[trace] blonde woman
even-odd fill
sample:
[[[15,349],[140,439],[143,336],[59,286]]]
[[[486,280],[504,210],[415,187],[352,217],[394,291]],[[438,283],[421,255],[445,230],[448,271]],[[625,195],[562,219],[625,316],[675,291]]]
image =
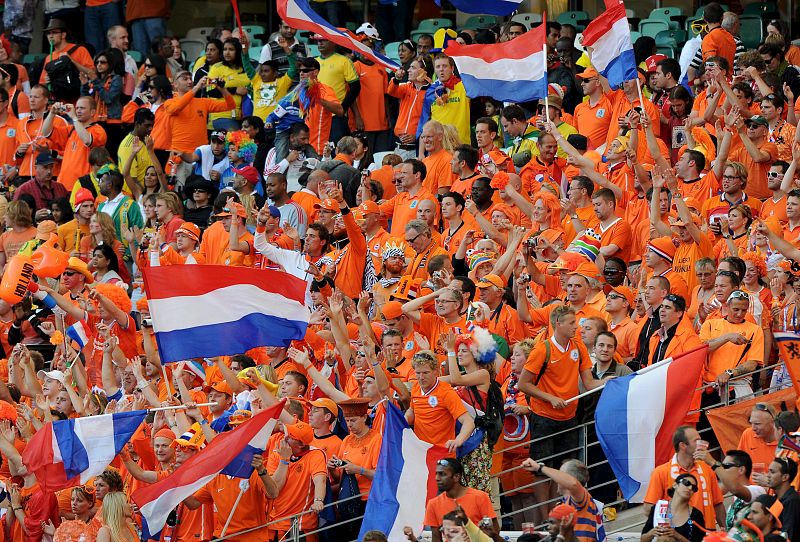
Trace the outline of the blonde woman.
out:
[[[0,237],[0,272],[4,268],[6,263],[14,256],[18,253],[19,249],[27,242],[35,238],[37,232],[36,228],[32,226],[32,212],[30,206],[24,201],[19,200],[9,202],[4,219],[6,230]]]
[[[103,499],[102,512],[101,510],[103,524],[98,531],[96,540],[99,542],[139,542],[139,537],[132,519],[132,515],[130,507],[123,492],[109,492]]]
[[[124,247],[120,241],[116,236],[116,231],[113,220],[108,214],[101,212],[97,212],[91,218],[89,222],[89,228],[90,234],[81,239],[78,252],[72,254],[89,263],[94,253],[94,249],[103,244],[108,245],[114,250],[120,263],[124,262],[123,256],[124,252]],[[125,283],[130,283],[130,275],[125,265],[120,265],[119,273]],[[90,264],[90,270],[95,271],[93,270]]]
[[[175,192],[161,192],[155,194],[156,206],[155,210],[157,223],[159,224],[158,232],[161,239],[175,248],[176,238],[176,233],[184,221],[182,217],[183,213],[183,207],[179,198]]]

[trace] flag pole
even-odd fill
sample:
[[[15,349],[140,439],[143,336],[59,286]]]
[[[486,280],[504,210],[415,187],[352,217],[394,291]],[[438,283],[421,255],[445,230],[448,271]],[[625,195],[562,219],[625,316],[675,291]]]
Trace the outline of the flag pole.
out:
[[[644,101],[641,89],[641,86],[640,81],[638,75],[638,67],[637,69],[637,73],[636,82],[637,90],[640,102],[640,105],[642,109],[642,115],[646,114],[644,105]]]
[[[239,504],[244,492],[249,488],[249,479],[242,479],[239,483],[239,492],[230,512],[223,528],[220,534],[219,538],[224,538],[225,535],[233,516]]]
[[[146,409],[150,412],[154,412],[170,410],[188,409],[190,407],[187,405],[173,405],[169,406],[161,407]],[[215,406],[219,404],[216,402],[207,402],[205,403],[200,403],[193,406],[197,407]]]
[[[546,13],[547,12],[543,11],[542,16],[542,25],[545,29],[545,33],[544,52],[543,59],[545,79],[546,84],[545,91],[545,120],[549,122],[549,102],[548,98],[549,92],[549,79],[547,75],[547,61],[548,55],[547,36],[546,17]]]

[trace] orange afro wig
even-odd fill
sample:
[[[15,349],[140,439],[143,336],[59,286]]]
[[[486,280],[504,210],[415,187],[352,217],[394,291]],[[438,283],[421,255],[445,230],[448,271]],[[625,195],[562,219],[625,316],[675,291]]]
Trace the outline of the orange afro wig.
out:
[[[148,301],[146,297],[141,297],[136,303],[136,307],[139,312],[145,312],[145,311],[149,312],[149,308]]]
[[[125,290],[118,286],[112,284],[100,283],[95,286],[97,292],[108,298],[116,307],[126,313],[130,313],[132,308],[132,303]]]
[[[17,419],[17,412],[14,406],[9,403],[5,401],[0,400],[0,419],[4,420],[8,420],[13,423],[16,423]]]
[[[763,255],[756,252],[749,251],[744,253],[741,257],[745,262],[751,262],[755,267],[757,271],[760,278],[767,276],[767,270],[766,261]]]
[[[561,209],[561,205],[558,197],[548,190],[541,190],[534,195],[533,200],[534,206],[538,200],[542,200],[544,205],[550,212],[550,222],[546,224],[539,224],[540,228],[545,229],[552,228],[556,229],[561,228],[561,222],[560,217]]]

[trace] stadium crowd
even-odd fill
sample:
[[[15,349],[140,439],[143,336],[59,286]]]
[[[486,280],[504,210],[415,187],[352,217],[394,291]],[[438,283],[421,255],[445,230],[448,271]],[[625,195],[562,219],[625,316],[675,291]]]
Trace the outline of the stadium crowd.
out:
[[[640,37],[634,45],[640,78],[613,90],[592,65],[572,26],[547,22],[548,105],[468,97],[445,42],[489,44],[517,39],[531,29],[514,20],[476,30],[442,30],[402,41],[394,73],[315,34],[304,38],[283,21],[255,55],[249,54],[253,38],[237,27],[216,26],[200,58],[185,58],[179,40],[167,33],[164,2],[128,2],[127,20],[115,2],[88,2],[84,13],[71,8],[48,15],[44,33],[52,51],[38,64],[20,63],[33,35],[20,23],[30,2],[6,2],[6,34],[0,37],[0,137],[3,285],[21,271],[13,258],[46,249],[67,252],[70,260],[60,277],[37,282],[54,307],[29,294],[14,304],[0,299],[0,499],[3,541],[134,542],[142,534],[131,492],[167,478],[221,432],[234,429],[280,399],[288,400],[265,454],[255,456],[249,485],[221,473],[170,513],[162,541],[284,541],[296,526],[305,540],[356,540],[377,466],[387,405],[399,406],[417,437],[449,452],[435,467],[439,495],[428,502],[424,519],[434,542],[500,540],[500,529],[526,530],[521,540],[604,541],[603,503],[619,506],[618,486],[592,431],[583,443],[581,426],[592,420],[599,393],[571,400],[620,376],[707,344],[707,357],[684,425],[673,434],[674,457],[654,470],[645,498],[643,540],[701,541],[710,531],[730,532],[735,540],[800,540],[797,455],[777,453],[780,437],[795,438],[800,416],[757,402],[736,449],[719,450],[704,409],[793,386],[774,334],[800,331],[800,137],[795,110],[800,104],[800,52],[781,20],[765,21],[766,37],[756,50],[745,50],[738,35],[738,16],[707,3],[697,36],[682,51],[690,66],[656,52],[654,39]],[[201,264],[277,269],[308,279],[309,328],[303,342],[161,365],[142,280],[145,267]],[[55,492],[44,490],[23,460],[27,442],[50,421],[173,405],[185,408],[154,412],[112,464],[93,481]],[[377,27],[365,22],[353,34],[376,52],[383,46]],[[70,325],[88,323],[86,346],[64,339]],[[323,16],[334,17],[332,2],[311,2]],[[80,44],[69,35],[84,20],[87,34]],[[386,541],[385,533],[371,531],[362,540]]]

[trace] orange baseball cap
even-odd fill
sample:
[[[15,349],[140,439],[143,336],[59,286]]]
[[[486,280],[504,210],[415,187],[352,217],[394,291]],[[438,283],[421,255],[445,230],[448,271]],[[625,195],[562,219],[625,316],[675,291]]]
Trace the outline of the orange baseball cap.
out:
[[[235,211],[236,215],[242,218],[247,218],[247,213],[244,207],[239,203],[233,202],[233,209],[227,208],[227,207],[222,209],[224,210],[216,215],[218,217],[227,217],[232,216],[232,212]]]
[[[181,233],[186,235],[194,240],[194,241],[199,242],[201,233],[199,228],[196,224],[186,221],[176,230],[176,234]]]
[[[314,438],[314,432],[310,425],[302,421],[298,421],[293,424],[289,424],[285,425],[289,437],[293,438],[300,441],[306,445],[310,445]]]
[[[225,380],[221,380],[214,383],[209,386],[205,386],[206,393],[212,390],[225,394],[233,396],[232,390],[229,385]]]
[[[338,407],[336,403],[332,400],[328,398],[320,398],[309,403],[313,407],[322,408],[326,409],[330,412],[335,416],[338,414]]]
[[[373,200],[368,200],[361,203],[356,209],[365,215],[368,214],[380,214],[380,210],[378,206]]]
[[[319,203],[314,203],[314,209],[319,210],[325,210],[335,212],[339,212],[340,208],[338,202],[332,199],[328,198],[328,199],[323,200]]]
[[[487,288],[491,286],[494,286],[501,289],[505,288],[505,280],[500,276],[492,273],[485,276],[475,283],[476,288]]]
[[[583,72],[576,74],[576,76],[583,79],[587,79],[595,77],[599,77],[599,73],[592,67],[587,67]]]
[[[402,304],[398,301],[390,301],[385,303],[381,309],[381,313],[385,321],[386,320],[391,320],[399,318],[403,315]]]
[[[609,293],[612,291],[617,293],[625,298],[628,302],[630,307],[635,307],[635,295],[633,291],[629,287],[622,285],[615,287],[611,288]]]

